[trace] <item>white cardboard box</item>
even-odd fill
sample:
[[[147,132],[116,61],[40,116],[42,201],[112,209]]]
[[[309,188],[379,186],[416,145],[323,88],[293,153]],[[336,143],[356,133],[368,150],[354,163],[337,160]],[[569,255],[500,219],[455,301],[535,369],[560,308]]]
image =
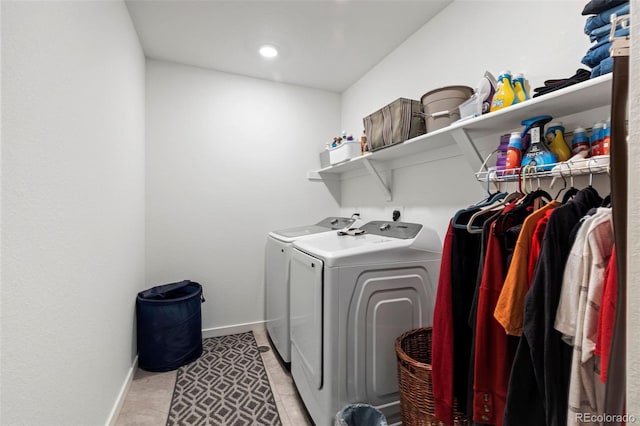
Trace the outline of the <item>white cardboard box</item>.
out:
[[[360,156],[361,152],[361,148],[360,141],[344,141],[338,146],[334,148],[329,148],[330,160],[331,165],[337,164],[346,161],[350,160],[352,158]]]

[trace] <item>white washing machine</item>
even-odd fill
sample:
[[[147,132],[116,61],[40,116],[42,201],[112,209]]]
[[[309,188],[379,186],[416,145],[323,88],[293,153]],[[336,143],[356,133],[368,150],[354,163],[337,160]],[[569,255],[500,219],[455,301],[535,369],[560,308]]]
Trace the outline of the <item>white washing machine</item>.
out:
[[[290,363],[289,289],[289,270],[292,242],[322,233],[343,229],[361,224],[359,220],[353,218],[329,217],[313,225],[303,226],[269,232],[267,239],[265,253],[265,295],[266,327],[269,335],[274,345],[284,362]]]
[[[441,256],[441,242],[434,231],[419,224],[373,221],[362,226],[363,234],[355,236],[340,236],[335,233],[321,235],[294,242],[291,263],[291,371],[296,386],[309,413],[317,426],[331,426],[335,414],[346,405],[352,403],[367,403],[381,410],[390,424],[401,422],[400,414],[396,359],[394,345],[396,338],[408,330],[431,325]]]

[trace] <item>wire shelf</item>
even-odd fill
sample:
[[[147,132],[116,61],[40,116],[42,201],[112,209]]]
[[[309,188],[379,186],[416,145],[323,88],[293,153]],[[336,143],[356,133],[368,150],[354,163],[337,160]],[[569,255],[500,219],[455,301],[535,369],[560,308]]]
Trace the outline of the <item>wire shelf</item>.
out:
[[[493,151],[487,158],[483,164],[480,171],[475,174],[478,181],[485,182],[516,182],[521,179],[551,177],[568,178],[580,175],[590,175],[610,172],[609,155],[604,155],[582,159],[582,158],[577,159],[573,158],[567,161],[543,166],[527,166],[515,169],[497,170],[493,167],[487,168],[486,165],[491,156],[498,151]]]

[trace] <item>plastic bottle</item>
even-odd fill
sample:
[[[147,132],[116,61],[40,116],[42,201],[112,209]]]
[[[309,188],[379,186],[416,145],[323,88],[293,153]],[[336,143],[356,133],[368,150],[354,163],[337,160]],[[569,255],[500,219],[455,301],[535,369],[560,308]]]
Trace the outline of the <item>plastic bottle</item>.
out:
[[[557,157],[550,149],[547,145],[544,136],[544,125],[552,120],[552,116],[539,116],[524,120],[520,123],[525,126],[523,134],[529,133],[531,136],[531,142],[529,147],[523,156],[521,166],[535,166],[535,171],[546,171],[551,169],[557,161]]]
[[[556,155],[559,162],[563,162],[567,160],[571,157],[571,151],[564,138],[564,133],[565,129],[561,122],[555,122],[549,124],[545,133],[545,138],[548,145],[552,152]]]
[[[494,94],[490,111],[493,112],[509,106],[518,102],[512,85],[510,71],[503,71],[498,78],[497,85],[498,86],[495,94]]]
[[[496,162],[496,170],[500,172],[506,170],[507,155],[510,138],[510,134],[505,134],[500,137],[500,143],[498,148],[498,152]]]
[[[521,73],[517,73],[513,80],[513,86],[517,101],[520,102],[530,99],[526,86],[524,75]]]
[[[594,124],[592,129],[592,133],[590,141],[591,145],[591,155],[594,156],[604,155],[603,138],[603,130],[604,124],[601,122],[597,122],[599,123]]]
[[[510,136],[507,150],[506,167],[505,174],[519,174],[519,169],[521,164],[522,158],[522,143],[521,136],[520,132],[513,132]]]
[[[361,148],[361,155],[364,155],[367,151],[368,153],[367,139],[365,130],[363,130],[362,135],[360,140]]]
[[[579,127],[573,130],[572,151],[573,155],[586,152],[583,156],[586,158],[590,156],[590,146],[589,139],[586,132],[584,128]]]
[[[610,119],[611,118],[607,119],[604,125],[603,132],[603,155],[609,155],[610,151],[610,138],[611,130],[610,123]]]

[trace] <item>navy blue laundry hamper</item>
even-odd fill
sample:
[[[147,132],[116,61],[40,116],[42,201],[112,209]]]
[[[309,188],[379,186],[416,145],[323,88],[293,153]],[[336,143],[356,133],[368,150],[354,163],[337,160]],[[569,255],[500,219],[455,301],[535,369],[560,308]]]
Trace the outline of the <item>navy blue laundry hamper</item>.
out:
[[[204,301],[201,284],[192,281],[187,280],[155,287],[138,293],[136,303],[137,325],[138,363],[141,369],[155,372],[170,371],[196,360],[203,353],[202,332],[201,305]]]

